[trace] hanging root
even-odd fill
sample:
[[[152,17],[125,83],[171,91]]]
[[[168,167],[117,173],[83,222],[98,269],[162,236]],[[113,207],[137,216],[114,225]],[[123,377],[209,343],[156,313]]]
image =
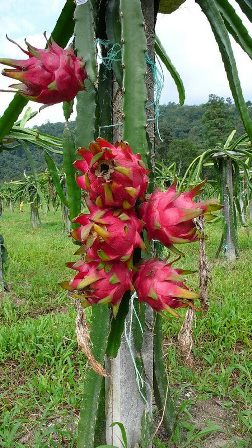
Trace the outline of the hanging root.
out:
[[[178,335],[178,342],[179,348],[183,357],[184,357],[186,365],[190,366],[188,367],[193,367],[194,363],[194,361],[192,353],[191,354],[193,343],[193,323],[195,315],[195,311],[191,308],[189,308],[186,313],[184,321]]]
[[[205,245],[204,228],[204,217],[200,217],[195,219],[197,227],[200,233],[199,265],[199,279],[200,293],[201,309],[205,312],[207,312],[209,306],[208,299],[208,292],[209,270],[208,265]],[[195,317],[195,313],[194,309],[190,308],[186,313],[184,322],[180,330],[178,337],[178,342],[180,350],[182,354],[185,359],[186,364],[191,367],[194,365],[194,361],[193,357],[191,353],[193,344],[193,322]]]
[[[94,357],[91,350],[90,345],[90,336],[88,327],[84,310],[81,305],[79,301],[76,301],[76,308],[77,312],[76,323],[76,333],[78,346],[79,346],[86,356],[90,366],[97,374],[106,377],[108,376],[106,371],[98,361]]]

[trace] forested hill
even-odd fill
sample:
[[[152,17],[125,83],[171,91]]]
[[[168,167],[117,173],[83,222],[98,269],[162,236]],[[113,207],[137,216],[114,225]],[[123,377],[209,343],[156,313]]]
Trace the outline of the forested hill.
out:
[[[32,173],[31,172],[31,167],[26,155],[21,146],[20,149],[13,150],[9,151],[4,151],[0,153],[0,182],[18,179],[22,178],[24,171],[28,174]],[[64,125],[65,124],[60,122],[56,123],[51,123],[49,122],[40,126],[36,127],[40,132],[48,134],[59,137],[62,136]],[[32,152],[33,157],[35,165],[38,172],[44,171],[46,168],[46,164],[44,158],[44,152],[41,148],[37,148],[33,145],[28,146]],[[59,155],[55,155],[57,156],[53,156],[56,162],[60,165],[63,158]],[[73,121],[69,126],[74,127]]]
[[[207,104],[188,106],[180,106],[174,103],[170,103],[167,105],[160,106],[159,115],[159,133],[162,139],[157,141],[157,155],[158,159],[170,164],[175,161],[180,174],[182,174],[192,159],[206,148],[215,146],[218,143],[224,143],[232,129],[237,129],[237,135],[241,135],[244,131],[241,121],[234,105],[231,100],[218,97],[214,95],[210,95]],[[32,171],[23,149],[21,148],[13,151],[3,151],[0,155],[0,182],[21,178],[24,171],[28,174]],[[56,136],[62,136],[64,123],[47,123],[36,128],[40,131]],[[31,147],[36,167],[38,171],[44,171],[46,167],[44,160],[43,150]],[[57,163],[61,164],[61,157],[57,155],[56,159]],[[74,127],[73,121],[70,127]],[[247,104],[251,106],[252,102]]]
[[[169,164],[176,162],[177,170],[177,174],[183,174],[190,163],[198,154],[209,148],[213,148],[218,144],[224,144],[229,134],[236,128],[237,133],[237,137],[241,135],[245,132],[240,116],[230,98],[225,99],[211,94],[207,103],[202,105],[182,106],[172,103],[160,107],[159,126],[159,131],[162,141],[158,140],[156,150],[157,158],[164,161]],[[250,113],[252,118],[252,103],[248,102]]]

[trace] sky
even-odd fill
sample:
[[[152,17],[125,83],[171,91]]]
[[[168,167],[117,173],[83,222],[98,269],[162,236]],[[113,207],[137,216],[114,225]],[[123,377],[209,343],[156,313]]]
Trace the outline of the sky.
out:
[[[158,15],[156,32],[176,68],[180,74],[185,86],[186,94],[186,104],[198,104],[206,102],[210,93],[225,97],[231,96],[220,54],[209,24],[201,10],[194,0],[187,0],[177,11],[170,15]],[[1,18],[0,39],[0,57],[22,58],[22,52],[14,45],[6,39],[6,33],[12,39],[24,46],[23,41],[25,37],[32,44],[40,48],[44,48],[45,42],[43,35],[44,30],[49,35],[64,4],[64,0],[41,0],[37,1],[31,0],[10,0],[6,1],[0,0],[0,14]],[[245,98],[252,100],[252,63],[248,56],[242,51],[236,43],[232,40],[233,47],[237,62],[241,82]],[[35,125],[50,121],[64,121],[61,105],[55,105],[43,110],[32,120],[31,124]],[[171,101],[178,102],[178,95],[173,81],[164,67],[164,83],[160,104],[166,104]],[[13,94],[0,92],[0,116],[11,101]],[[252,35],[252,25],[241,12],[234,0],[230,0],[237,10]],[[13,81],[0,75],[0,89],[6,89]],[[33,110],[38,110],[40,105],[33,103],[29,103]]]

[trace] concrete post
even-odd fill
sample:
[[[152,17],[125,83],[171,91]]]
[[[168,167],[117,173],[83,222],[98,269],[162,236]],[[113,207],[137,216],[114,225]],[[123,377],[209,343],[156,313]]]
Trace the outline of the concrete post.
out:
[[[106,381],[107,408],[106,423],[106,440],[108,444],[114,445],[120,448],[123,446],[121,442],[121,433],[118,426],[110,427],[113,422],[122,422],[126,431],[128,442],[128,448],[135,448],[141,439],[142,423],[144,416],[151,418],[152,410],[152,394],[153,372],[153,321],[152,312],[149,308],[146,312],[146,325],[144,329],[144,337],[141,355],[144,366],[144,372],[139,372],[135,362],[137,354],[134,346],[132,330],[133,304],[131,302],[129,314],[126,319],[124,332],[120,349],[117,358],[113,359],[107,359],[106,369],[110,374]],[[141,391],[141,382],[144,381],[144,387],[146,391],[146,396]]]

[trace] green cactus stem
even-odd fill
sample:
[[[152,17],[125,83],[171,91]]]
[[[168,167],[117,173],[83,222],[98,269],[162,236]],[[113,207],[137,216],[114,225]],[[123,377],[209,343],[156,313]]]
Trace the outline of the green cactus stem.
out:
[[[85,378],[85,383],[83,399],[81,407],[78,429],[77,448],[94,448],[95,433],[97,430],[97,417],[99,401],[103,381],[103,377],[95,372],[91,369],[88,369]],[[90,334],[90,338],[93,348],[93,356],[99,363],[103,364],[106,350],[110,324],[110,316],[108,307],[102,305],[98,305],[92,309],[92,322]]]
[[[99,72],[98,98],[97,111],[97,123],[98,135],[103,138],[109,141],[113,141],[113,136],[112,117],[112,72],[103,64],[101,64]]]
[[[75,45],[78,56],[83,58],[89,79],[85,83],[86,91],[78,93],[77,100],[77,114],[75,136],[76,147],[88,146],[91,141],[95,139],[98,133],[99,126],[110,124],[109,114],[111,114],[111,108],[104,102],[106,97],[109,103],[110,96],[109,87],[106,79],[100,77],[105,75],[102,67],[99,75],[100,83],[97,94],[98,75],[97,70],[97,61],[95,26],[95,12],[93,7],[96,3],[89,1],[85,4],[76,6],[75,15]],[[94,448],[94,443],[102,443],[102,428],[99,423],[98,419],[98,415],[104,415],[104,395],[103,388],[105,380],[91,369],[86,373],[78,430],[77,448]],[[93,356],[99,363],[103,364],[106,350],[110,326],[110,316],[109,309],[105,306],[97,306],[93,308],[90,329],[90,341],[93,347]],[[103,108],[106,104],[106,110]]]
[[[146,109],[147,93],[145,80],[147,68],[146,66],[145,55],[147,48],[144,26],[144,21],[140,0],[120,0],[120,5],[122,53],[123,81],[123,102],[124,124],[124,131],[123,136],[124,140],[128,141],[133,150],[140,153],[144,161],[146,161],[148,148],[146,136]]]
[[[123,139],[128,141],[133,150],[140,153],[146,163],[148,147],[146,133],[146,108],[147,92],[145,80],[147,67],[146,68],[145,53],[147,49],[143,15],[140,0],[132,0],[130,3],[125,0],[120,0],[120,7],[121,31],[122,53],[123,81],[123,103],[124,125]],[[112,322],[107,351],[108,357],[116,357],[120,345],[121,335],[124,327],[124,323],[128,310],[128,295],[126,294],[121,304],[116,318]],[[136,263],[142,257],[138,253]]]
[[[186,0],[160,0],[159,8],[159,12],[163,14],[170,14],[178,9],[185,1]]]
[[[96,95],[97,73],[97,64],[96,59],[97,55],[96,51],[95,24],[94,10],[91,2],[89,1],[85,4],[76,6],[74,18],[75,18],[75,26],[74,30],[75,38],[75,46],[78,57],[82,57],[84,62],[88,77],[88,80],[85,81],[85,91],[81,92],[77,95],[77,113],[75,138],[77,147],[87,146],[95,137],[96,107]]]
[[[67,201],[69,208],[69,216],[71,220],[77,216],[80,212],[81,204],[81,192],[79,187],[77,186],[75,178],[75,169],[72,163],[75,161],[76,157],[75,145],[73,136],[66,122],[63,135],[63,163],[64,171],[66,175],[66,183]],[[72,225],[73,228],[77,226],[74,222]]]
[[[111,43],[117,47],[115,48],[121,48],[121,25],[119,11],[119,4],[118,0],[110,0],[108,3],[106,13],[106,26],[107,36]],[[122,64],[120,58],[116,58],[118,59],[112,62],[113,71],[117,82],[120,87],[122,86],[122,81],[123,77],[122,72]]]

